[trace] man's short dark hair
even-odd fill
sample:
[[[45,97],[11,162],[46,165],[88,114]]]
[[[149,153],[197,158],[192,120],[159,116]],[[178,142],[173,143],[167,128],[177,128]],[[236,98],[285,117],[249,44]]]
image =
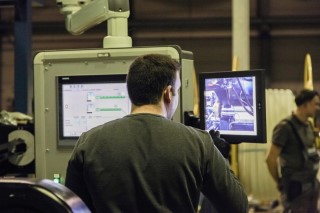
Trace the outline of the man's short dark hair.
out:
[[[305,103],[309,102],[316,96],[318,96],[318,92],[313,90],[305,89],[304,89],[296,96],[295,101],[296,105],[299,106],[303,105]]]
[[[149,104],[155,104],[159,103],[163,91],[168,85],[175,86],[175,83],[177,71],[180,71],[180,65],[177,61],[173,60],[170,56],[158,54],[149,54],[142,56],[138,57],[131,65],[127,77],[127,87],[129,96],[131,101],[134,105],[139,106]]]

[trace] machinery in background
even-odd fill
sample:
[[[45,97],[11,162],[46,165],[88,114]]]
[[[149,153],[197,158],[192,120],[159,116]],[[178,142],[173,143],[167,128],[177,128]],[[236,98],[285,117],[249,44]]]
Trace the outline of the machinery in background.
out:
[[[31,123],[32,117],[28,116],[21,113],[13,112],[7,112],[3,110],[0,114],[0,176],[11,177],[27,177],[34,176],[35,170],[35,161],[34,150],[35,146],[34,141],[34,126],[32,122]],[[22,119],[24,122],[20,122]]]

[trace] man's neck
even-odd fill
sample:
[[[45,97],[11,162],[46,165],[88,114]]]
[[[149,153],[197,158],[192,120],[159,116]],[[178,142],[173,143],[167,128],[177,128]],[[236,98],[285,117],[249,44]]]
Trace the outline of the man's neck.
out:
[[[306,113],[302,112],[301,110],[297,109],[294,113],[294,114],[301,122],[306,123],[308,122],[308,115],[307,117]]]
[[[136,114],[145,113],[159,115],[165,117],[166,117],[166,113],[160,105],[151,105],[151,104],[149,105],[137,106],[133,105],[132,107],[131,114]]]

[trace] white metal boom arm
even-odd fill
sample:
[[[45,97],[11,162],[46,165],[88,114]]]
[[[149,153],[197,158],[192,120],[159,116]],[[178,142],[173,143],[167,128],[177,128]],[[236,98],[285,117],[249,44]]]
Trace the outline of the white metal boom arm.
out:
[[[105,48],[122,47],[132,47],[132,42],[131,37],[128,36],[128,18],[130,14],[129,5],[129,0],[56,0],[58,5],[60,6],[60,12],[65,15],[65,22],[66,28],[71,34],[76,35],[80,35],[88,29],[106,20],[108,21],[108,35],[104,39],[103,45]]]

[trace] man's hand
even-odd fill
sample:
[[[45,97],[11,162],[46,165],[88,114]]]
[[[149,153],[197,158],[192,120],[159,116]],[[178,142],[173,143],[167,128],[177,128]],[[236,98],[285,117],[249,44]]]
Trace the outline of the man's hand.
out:
[[[223,156],[225,157],[223,158],[229,159],[230,151],[231,147],[229,143],[224,139],[220,137],[220,133],[219,131],[211,130],[210,129],[209,134],[210,134],[213,141],[215,145]]]

